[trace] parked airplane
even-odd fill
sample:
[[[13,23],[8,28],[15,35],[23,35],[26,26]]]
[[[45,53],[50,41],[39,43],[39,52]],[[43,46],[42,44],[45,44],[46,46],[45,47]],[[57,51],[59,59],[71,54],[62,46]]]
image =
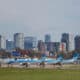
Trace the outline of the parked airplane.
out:
[[[54,59],[49,59],[47,58],[43,61],[47,64],[56,64],[61,62],[62,58],[60,55],[58,58]]]
[[[26,62],[30,59],[20,59],[10,58],[12,59],[8,58],[7,59],[3,59],[2,62],[3,63],[9,64],[18,63],[22,63],[26,61]]]
[[[49,59],[45,58],[43,61],[47,64],[55,64],[59,63],[64,64],[75,63],[73,62],[77,61],[78,57],[79,59],[79,54],[78,53],[74,53],[72,58],[70,59],[66,59],[66,60],[61,57],[63,56],[59,55],[60,56],[56,59]]]
[[[64,60],[66,59],[62,59],[61,63],[64,64],[74,63],[76,60],[77,62],[77,60],[79,56],[79,54],[78,53],[74,53],[72,58],[70,59],[68,59]]]

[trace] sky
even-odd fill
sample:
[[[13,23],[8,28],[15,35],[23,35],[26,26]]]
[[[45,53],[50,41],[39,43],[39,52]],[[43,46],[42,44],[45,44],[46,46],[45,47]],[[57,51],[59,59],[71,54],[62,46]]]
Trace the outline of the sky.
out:
[[[5,35],[7,39],[11,38],[12,39],[14,33],[15,33],[19,32],[24,33],[25,36],[35,36],[39,39],[44,39],[44,35],[46,34],[50,34],[52,38],[52,41],[59,41],[61,38],[61,34],[65,32],[68,33],[75,35],[80,34],[80,0],[0,0],[0,33],[1,35]]]

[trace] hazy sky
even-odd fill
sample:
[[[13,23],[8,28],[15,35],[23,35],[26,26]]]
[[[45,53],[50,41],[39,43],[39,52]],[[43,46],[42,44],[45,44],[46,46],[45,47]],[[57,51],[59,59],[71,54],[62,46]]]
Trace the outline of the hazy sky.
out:
[[[25,33],[25,36],[31,35],[33,36],[37,36],[39,40],[41,38],[43,39],[45,34],[50,33],[52,37],[52,41],[59,40],[61,36],[61,33],[66,32],[68,32],[72,34],[79,34],[80,32],[80,0],[0,0],[0,34],[4,34],[8,38],[12,38],[13,34],[16,32],[20,32]]]

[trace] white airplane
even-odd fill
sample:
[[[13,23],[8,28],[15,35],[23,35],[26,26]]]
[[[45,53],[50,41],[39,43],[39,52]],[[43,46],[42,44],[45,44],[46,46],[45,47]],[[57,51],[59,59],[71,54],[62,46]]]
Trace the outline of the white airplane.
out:
[[[56,64],[61,62],[62,58],[60,55],[59,57],[55,59],[49,58],[50,59],[47,58],[44,60],[45,64]]]
[[[79,54],[78,53],[74,53],[72,58],[70,59],[68,59],[64,60],[66,59],[62,59],[61,63],[64,64],[74,63],[76,60],[77,62],[77,60],[79,56]]]

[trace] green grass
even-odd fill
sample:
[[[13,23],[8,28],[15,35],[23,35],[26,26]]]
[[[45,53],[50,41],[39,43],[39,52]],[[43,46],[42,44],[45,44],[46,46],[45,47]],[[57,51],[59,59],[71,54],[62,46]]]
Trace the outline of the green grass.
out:
[[[56,70],[50,69],[25,69],[11,68],[0,68],[0,80],[80,80],[80,70],[62,70],[54,69]]]

